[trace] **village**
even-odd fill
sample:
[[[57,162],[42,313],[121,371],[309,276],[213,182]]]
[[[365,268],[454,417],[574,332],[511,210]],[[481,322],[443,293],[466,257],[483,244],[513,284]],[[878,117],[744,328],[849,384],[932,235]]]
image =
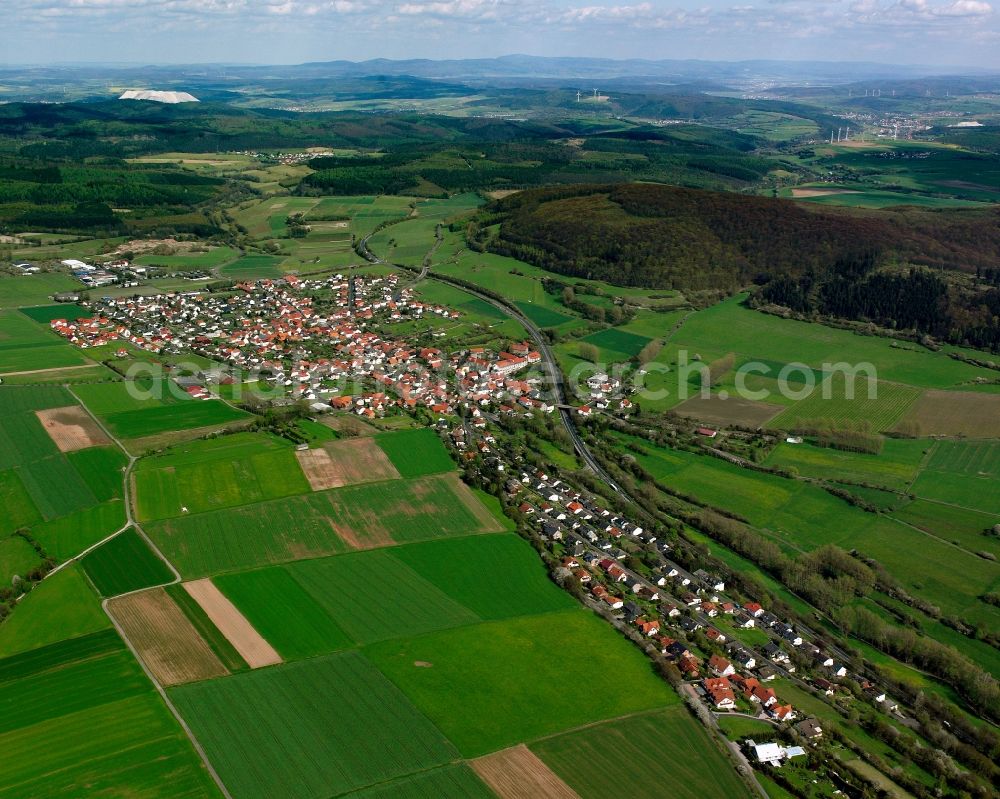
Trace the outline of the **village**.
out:
[[[556,411],[539,366],[541,355],[529,342],[510,342],[504,350],[466,346],[450,352],[379,335],[394,323],[429,318],[456,319],[460,311],[420,301],[397,274],[360,276],[337,274],[317,280],[296,277],[240,283],[229,293],[183,292],[143,297],[104,298],[88,307],[90,318],[52,320],[52,329],[82,349],[119,345],[116,355],[126,356],[125,345],[154,354],[193,353],[228,366],[228,374],[202,369],[193,377],[173,376],[173,381],[195,400],[214,397],[212,383],[257,382],[280,390],[282,396],[308,400],[314,413],[344,412],[372,418],[425,408],[465,462],[481,458],[485,469],[501,475],[506,497],[560,564],[553,577],[565,586],[576,586],[585,604],[642,640],[676,668],[682,680],[679,690],[715,718],[729,713],[767,721],[779,737],[808,744],[823,739],[823,725],[816,717],[800,712],[771,685],[789,680],[829,696],[846,690],[837,681],[848,677],[861,685],[870,702],[885,713],[899,713],[884,692],[759,603],[726,595],[725,578],[701,570],[687,571],[670,558],[671,546],[635,521],[609,509],[597,497],[543,471],[526,471],[491,432],[498,418]],[[572,409],[577,417],[630,411],[619,381],[598,373],[583,384],[590,402]],[[808,752],[803,746],[746,740],[741,752],[754,767],[774,767]],[[655,554],[656,565],[638,570],[633,559],[638,549]],[[744,631],[755,631],[756,646],[740,640]],[[699,427],[697,434],[713,437],[716,431]]]

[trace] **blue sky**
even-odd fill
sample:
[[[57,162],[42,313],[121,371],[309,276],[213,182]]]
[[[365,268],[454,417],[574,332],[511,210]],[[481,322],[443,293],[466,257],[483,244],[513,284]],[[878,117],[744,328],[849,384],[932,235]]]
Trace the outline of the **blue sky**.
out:
[[[487,57],[512,53],[649,58],[852,60],[1000,68],[1000,19],[991,4],[1000,0],[626,0],[620,3],[591,0],[2,0],[5,30],[0,49],[0,63],[37,63],[79,61],[164,63],[218,62],[295,63],[317,60],[420,57],[437,58]]]

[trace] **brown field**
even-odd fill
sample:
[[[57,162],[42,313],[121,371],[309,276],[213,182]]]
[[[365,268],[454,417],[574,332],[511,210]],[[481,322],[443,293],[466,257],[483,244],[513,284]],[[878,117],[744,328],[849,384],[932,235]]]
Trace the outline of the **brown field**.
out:
[[[832,188],[791,188],[792,197],[799,198],[805,198],[823,196],[828,196],[844,194],[854,194],[859,192],[851,190]]]
[[[223,676],[229,673],[181,610],[161,587],[110,600],[107,605],[108,610],[149,670],[161,684],[170,685]]]
[[[218,589],[208,578],[182,584],[186,591],[199,605],[219,630],[228,640],[251,668],[257,668],[281,663],[282,659],[274,649],[256,630],[235,606]]]
[[[732,425],[755,428],[763,426],[783,410],[782,406],[733,397],[723,399],[716,395],[707,398],[692,397],[673,409],[677,414],[721,426]]]
[[[365,482],[389,479],[398,479],[400,475],[386,455],[372,438],[353,438],[328,442],[320,448],[295,452],[296,456],[313,490],[317,491]]]
[[[380,431],[377,428],[358,417],[353,415],[341,415],[324,415],[319,417],[318,421],[328,427],[346,436],[352,437],[357,436],[374,435]]]
[[[69,452],[95,446],[111,444],[111,441],[95,421],[81,406],[71,406],[35,411],[36,415],[51,438],[61,452]]]
[[[928,390],[921,395],[897,425],[897,430],[920,436],[964,436],[972,438],[1000,438],[1000,394],[936,390]]]
[[[521,745],[470,761],[470,765],[482,780],[502,799],[579,799],[579,795],[568,786],[525,746]]]

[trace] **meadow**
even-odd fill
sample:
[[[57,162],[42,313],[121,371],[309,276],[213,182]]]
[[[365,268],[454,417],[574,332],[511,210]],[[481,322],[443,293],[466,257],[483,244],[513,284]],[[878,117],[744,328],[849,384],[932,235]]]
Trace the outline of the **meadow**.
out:
[[[137,515],[142,520],[160,519],[264,501],[308,492],[310,487],[296,459],[293,445],[276,438],[253,434],[238,434],[208,441],[196,441],[167,450],[166,454],[143,459],[134,473]]]
[[[815,368],[827,364],[868,362],[876,366],[878,379],[923,388],[947,388],[957,386],[980,377],[991,379],[993,375],[987,370],[949,358],[945,353],[926,350],[916,345],[895,346],[889,339],[866,336],[817,324],[784,319],[752,310],[742,304],[743,296],[739,295],[688,317],[671,341],[694,352],[733,353],[752,359],[762,359],[785,363],[801,362]]]
[[[86,555],[81,561],[82,568],[102,597],[109,597],[167,583],[175,578],[169,567],[151,549],[139,533],[131,528]]]
[[[701,799],[705,797],[748,798],[755,795],[730,766],[728,760],[701,724],[695,720],[682,705],[656,712],[641,714],[554,736],[530,745],[531,750],[584,799],[601,799],[611,795],[633,797],[637,799],[657,799],[664,795],[665,786],[669,786],[669,796],[681,799]]]
[[[264,796],[276,799],[324,799],[452,762],[457,754],[451,745],[393,684],[358,653],[344,653],[175,688],[170,693],[235,799]]]
[[[641,335],[618,328],[610,328],[590,334],[580,339],[598,347],[603,361],[610,362],[626,361],[636,356],[651,339],[645,336]]]
[[[403,478],[411,478],[451,471],[455,469],[455,464],[435,431],[429,428],[419,428],[412,430],[395,432],[378,436],[375,441],[385,453]]]
[[[949,503],[992,514],[1000,514],[1000,492],[996,491],[997,481],[1000,477],[1000,442],[958,442],[942,441],[937,443],[929,463],[913,485],[913,491],[923,498]]]
[[[352,647],[352,640],[324,609],[283,566],[259,570],[222,575],[213,578],[213,582],[239,609],[255,628],[287,661],[308,658]]]
[[[22,313],[37,323],[47,326],[52,320],[61,319],[72,321],[83,318],[90,318],[94,313],[75,303],[63,303],[54,305],[27,307],[19,309]]]
[[[381,484],[356,485],[224,510],[188,515],[150,523],[145,530],[168,559],[188,578],[312,557],[342,553],[354,548],[366,548],[502,529],[492,515],[457,478],[447,474],[410,481],[393,481],[391,493]]]
[[[884,440],[882,451],[878,454],[857,453],[817,446],[807,442],[800,444],[779,443],[764,462],[769,466],[793,469],[800,475],[820,479],[871,483],[901,490],[906,489],[918,474],[924,456],[930,445],[926,441],[888,438]]]
[[[139,256],[133,260],[138,265],[163,267],[176,270],[203,270],[212,269],[235,259],[239,256],[238,251],[226,246],[210,248],[202,252],[191,251],[167,255],[147,254]]]
[[[80,290],[80,283],[65,272],[44,272],[29,276],[20,276],[0,275],[0,308],[7,308],[47,304],[51,303],[51,296],[55,293]],[[35,258],[37,254],[31,254],[28,258]]]
[[[654,674],[643,654],[622,644],[617,635],[606,623],[578,608],[554,613],[485,623],[366,646],[364,652],[449,738],[465,757],[473,757],[588,723],[643,710],[679,703],[679,697]]]
[[[236,280],[259,280],[267,278],[276,279],[283,275],[279,267],[282,259],[276,256],[260,255],[244,255],[234,262],[225,264],[218,269],[221,277]]]
[[[34,568],[41,565],[42,561],[32,545],[24,538],[18,535],[13,535],[5,538],[0,538],[0,579],[3,585],[9,585],[15,576],[25,576]]]
[[[16,610],[0,626],[0,659],[57,642],[110,628],[110,622],[101,610],[97,596],[87,583],[77,566],[71,565],[46,578],[21,600]]]

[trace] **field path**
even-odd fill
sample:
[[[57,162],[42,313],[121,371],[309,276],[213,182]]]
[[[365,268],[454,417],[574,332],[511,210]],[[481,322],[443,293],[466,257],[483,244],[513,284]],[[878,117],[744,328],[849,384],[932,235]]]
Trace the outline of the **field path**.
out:
[[[251,668],[258,668],[282,663],[282,659],[277,652],[257,631],[229,599],[223,595],[210,579],[205,578],[182,584],[184,589],[201,607],[209,618],[230,642]]]

